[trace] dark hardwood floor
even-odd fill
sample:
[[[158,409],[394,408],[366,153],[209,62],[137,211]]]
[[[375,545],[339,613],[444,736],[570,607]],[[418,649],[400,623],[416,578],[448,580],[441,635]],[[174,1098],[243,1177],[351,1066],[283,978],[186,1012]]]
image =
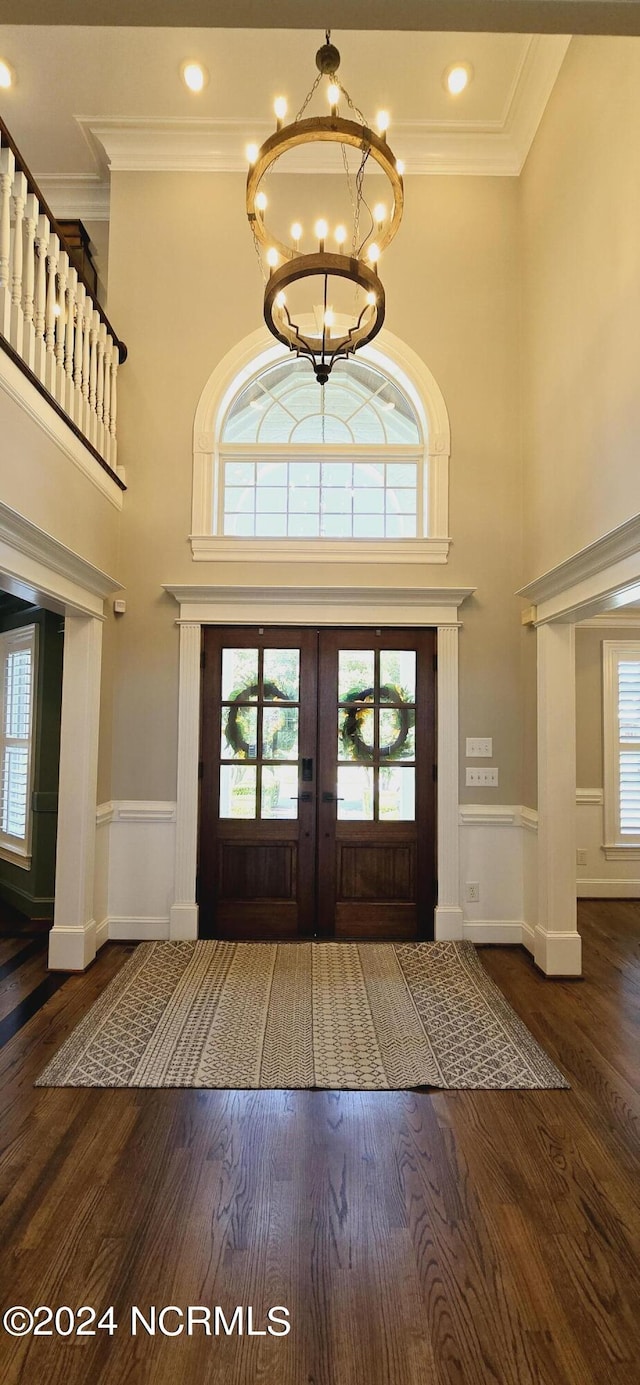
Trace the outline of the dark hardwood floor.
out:
[[[0,1180],[1,1306],[114,1306],[118,1331],[79,1338],[13,1338],[0,1329],[0,1379],[3,1385],[359,1385],[629,1385],[640,1379],[638,1052],[640,903],[583,902],[580,907],[585,966],[584,981],[546,982],[520,948],[482,950],[483,964],[571,1082],[571,1092],[385,1093],[33,1090],[33,1079],[127,957],[128,947],[109,943],[85,976],[47,977],[44,941],[0,938]],[[257,1328],[269,1306],[284,1305],[291,1311],[289,1336],[130,1336],[130,1306],[221,1305],[229,1320],[237,1304],[253,1305]]]

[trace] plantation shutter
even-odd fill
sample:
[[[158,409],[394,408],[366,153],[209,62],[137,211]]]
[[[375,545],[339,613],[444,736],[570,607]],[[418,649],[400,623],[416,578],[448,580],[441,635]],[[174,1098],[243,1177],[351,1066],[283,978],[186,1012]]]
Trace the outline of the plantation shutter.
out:
[[[2,760],[0,786],[0,832],[8,845],[24,850],[28,847],[30,816],[31,751],[32,739],[35,626],[0,635],[2,690]]]
[[[621,834],[640,836],[640,653],[637,658],[620,658],[618,664],[618,733],[619,781],[619,817]]]

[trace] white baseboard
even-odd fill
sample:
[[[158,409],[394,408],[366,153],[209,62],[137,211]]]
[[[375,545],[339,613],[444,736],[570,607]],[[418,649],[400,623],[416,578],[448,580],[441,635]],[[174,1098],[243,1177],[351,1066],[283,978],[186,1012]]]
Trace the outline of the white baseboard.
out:
[[[536,964],[545,975],[551,977],[579,977],[582,973],[582,939],[577,931],[557,932],[548,932],[539,924],[535,927],[534,950],[534,959]]]
[[[145,941],[168,940],[170,931],[169,918],[150,918],[146,916],[140,917],[116,917],[108,919],[108,935],[110,940],[119,941]]]
[[[521,926],[521,939],[522,943],[532,955],[534,953],[535,945],[535,929],[533,925],[528,922],[523,922]]]
[[[96,925],[95,937],[96,945],[96,952],[109,940],[109,921],[108,917],[104,917],[99,924]]]
[[[463,929],[464,920],[462,908],[458,906],[437,905],[435,912],[435,920],[434,933],[435,939],[439,941],[452,940],[462,940],[464,936]]]
[[[464,938],[469,940],[476,944],[499,944],[512,945],[521,943],[523,924],[518,920],[502,920],[496,921],[474,920],[464,922]]]
[[[83,927],[54,926],[49,933],[48,965],[50,970],[83,972],[95,958],[96,950],[96,935],[97,929],[95,920],[91,920]]]
[[[578,898],[640,899],[640,879],[592,878],[579,878],[577,888]]]

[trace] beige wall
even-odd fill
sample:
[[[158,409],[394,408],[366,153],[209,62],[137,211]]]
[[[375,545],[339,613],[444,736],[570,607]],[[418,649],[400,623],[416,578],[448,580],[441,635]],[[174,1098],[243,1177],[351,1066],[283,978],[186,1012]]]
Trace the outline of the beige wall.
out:
[[[530,581],[640,510],[640,390],[637,382],[640,347],[640,39],[631,38],[573,38],[520,181],[522,218],[524,351],[522,361],[524,404],[525,547],[523,578]]]
[[[23,406],[0,387],[0,462],[2,502],[16,511],[107,574],[117,577],[118,548],[121,513],[36,423]]]
[[[113,631],[119,671],[114,700],[113,797],[171,798],[175,793],[178,644],[175,604],[162,593],[163,582],[274,582],[272,567],[193,564],[189,544],[191,492],[191,428],[201,389],[224,354],[261,323],[261,284],[244,210],[244,179],[238,175],[113,174],[112,181],[108,310],[129,348],[129,360],[121,372],[119,422],[128,486],[123,523],[121,575],[127,589],[128,613]],[[521,682],[519,606],[513,595],[519,577],[521,509],[518,416],[518,311],[517,184],[510,179],[419,178],[408,180],[405,221],[383,264],[388,306],[387,326],[423,357],[444,392],[452,427],[451,498],[452,551],[449,566],[384,569],[388,585],[476,584],[478,595],[464,610],[461,652],[461,735],[492,735],[500,776],[499,801],[521,801],[521,752],[519,717]],[[354,583],[354,569],[319,565],[290,571],[288,581],[329,584]],[[298,213],[308,184],[280,175],[278,195]],[[379,584],[380,570],[362,569],[355,582]],[[495,791],[462,791],[462,798],[497,800]],[[322,188],[328,204],[333,194],[329,178]]]

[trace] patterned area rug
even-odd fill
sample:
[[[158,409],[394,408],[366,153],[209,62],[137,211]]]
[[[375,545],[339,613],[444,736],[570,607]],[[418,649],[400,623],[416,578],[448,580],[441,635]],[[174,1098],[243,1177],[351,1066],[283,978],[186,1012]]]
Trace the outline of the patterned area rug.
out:
[[[288,943],[158,942],[141,944],[44,1071],[36,1086],[122,1087],[396,1089],[417,1087],[511,1089],[568,1087],[567,1082],[527,1030],[482,967],[471,942],[441,942],[414,944]]]

